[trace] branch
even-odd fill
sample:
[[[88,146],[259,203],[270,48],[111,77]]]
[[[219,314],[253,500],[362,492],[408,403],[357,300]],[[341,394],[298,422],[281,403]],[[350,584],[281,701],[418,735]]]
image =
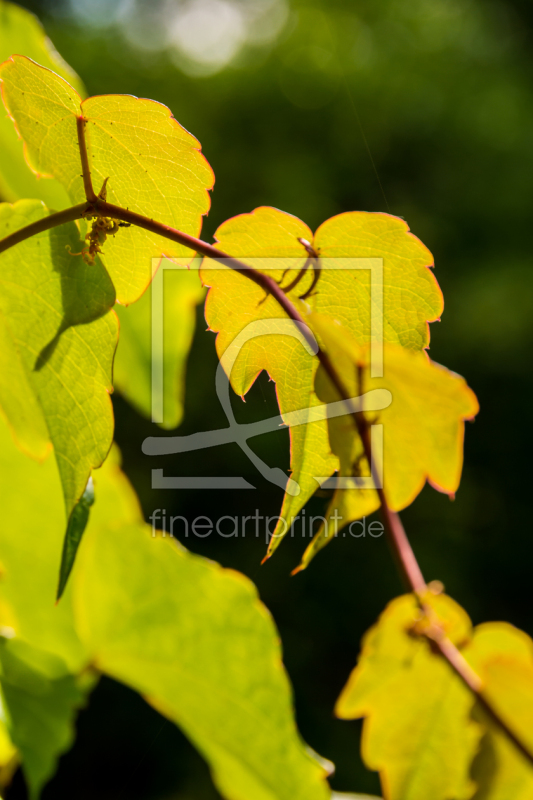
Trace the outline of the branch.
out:
[[[50,214],[42,219],[28,225],[0,240],[0,253],[21,242],[37,234],[72,221],[82,218],[88,203],[83,203],[56,213]]]
[[[65,211],[53,214],[14,233],[0,241],[0,253],[12,246],[39,232],[91,214],[105,216],[132,224],[185,246],[244,275],[274,297],[288,317],[299,324],[300,328],[310,345],[315,348],[316,342],[303,318],[277,283],[271,278],[209,244],[197,238],[132,211],[97,198],[92,202],[81,204]],[[509,727],[486,696],[481,679],[470,666],[458,649],[445,634],[439,624],[425,634],[437,650],[476,698],[494,722],[533,766],[533,753]],[[427,586],[398,514],[390,509],[383,489],[377,489],[381,504],[380,511],[387,537],[402,576],[407,586],[416,596],[424,612],[431,617],[431,611],[424,602],[423,597]],[[349,410],[349,394],[326,352],[318,348],[316,355],[341,398],[345,399]],[[362,414],[351,414],[362,441],[367,460],[371,467],[375,483],[379,485],[372,458],[368,426]]]

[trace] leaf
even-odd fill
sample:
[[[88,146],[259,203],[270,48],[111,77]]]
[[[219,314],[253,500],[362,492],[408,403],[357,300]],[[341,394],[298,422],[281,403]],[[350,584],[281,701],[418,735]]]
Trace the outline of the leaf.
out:
[[[71,673],[81,672],[88,664],[141,692],[149,701],[182,729],[209,762],[220,792],[232,800],[325,800],[330,797],[323,769],[307,751],[295,726],[289,681],[281,660],[279,634],[252,584],[240,574],[187,552],[170,538],[152,537],[150,528],[144,525],[136,496],[119,466],[116,450],[93,475],[97,497],[77,558],[77,563],[60,604],[54,605],[57,571],[57,554],[62,535],[62,511],[57,499],[58,478],[52,458],[41,464],[27,460],[16,448],[0,422],[0,482],[3,491],[3,524],[0,528],[0,551],[4,572],[0,587],[0,624],[11,626],[17,635],[35,647],[44,647],[64,659]],[[30,492],[33,500],[23,516],[19,512]]]
[[[77,117],[85,119],[85,136],[94,189],[98,193],[107,177],[107,201],[194,235],[199,235],[203,215],[208,212],[210,203],[208,191],[213,185],[213,173],[201,152],[199,142],[178,124],[166,107],[154,101],[123,95],[97,96],[83,101],[73,87],[57,75],[24,57],[14,56],[0,67],[3,99],[24,141],[28,163],[35,172],[52,175],[66,188],[74,205],[85,200],[77,129]],[[186,264],[194,255],[189,249],[137,227],[122,228],[105,242],[103,260],[115,286],[119,303],[129,304],[138,298],[148,285],[163,254]]]
[[[38,798],[42,787],[54,773],[59,756],[71,747],[74,736],[73,722],[75,713],[84,702],[86,692],[92,683],[86,681],[83,688],[68,671],[64,663],[57,657],[17,639],[6,641],[0,641],[1,690],[7,717],[7,726],[11,739],[21,754],[23,771],[28,785],[31,800]]]
[[[362,757],[368,768],[379,771],[384,795],[388,800],[461,800],[471,797],[472,787],[469,777],[470,763],[476,751],[481,731],[480,726],[469,719],[475,699],[442,658],[432,653],[427,642],[415,634],[421,617],[414,595],[406,595],[395,599],[389,604],[377,623],[364,637],[359,661],[337,703],[336,715],[344,719],[365,717],[362,739]],[[426,599],[444,624],[449,637],[458,645],[470,634],[470,622],[464,611],[448,596],[431,596]]]
[[[83,86],[79,78],[61,58],[44,32],[42,25],[33,14],[19,6],[3,0],[0,5],[0,64],[14,53],[25,55],[69,80],[81,96],[85,94]],[[26,164],[21,143],[11,121],[6,114],[0,113],[0,150],[2,157],[0,164],[0,196],[5,200],[12,202],[18,199],[37,198],[43,201],[51,208],[60,210],[70,205],[68,196],[64,188],[55,180],[46,179],[37,180]]]
[[[57,593],[57,601],[61,598],[72,570],[77,552],[84,532],[88,522],[91,507],[94,503],[94,491],[92,478],[90,476],[85,491],[71,513],[64,540],[59,576],[59,581]]]
[[[38,400],[31,386],[31,378],[24,366],[20,351],[11,335],[3,313],[0,308],[0,357],[2,367],[0,373],[0,410],[11,427],[13,436],[19,447],[30,456],[39,459],[44,459],[51,449],[50,437],[44,416]]]
[[[360,347],[340,325],[319,315],[310,314],[307,319],[320,339],[351,397],[378,390],[390,392],[391,404],[381,411],[366,415],[367,422],[383,426],[383,486],[388,503],[393,511],[401,510],[413,501],[428,480],[434,488],[453,496],[459,485],[463,459],[464,420],[472,419],[479,409],[476,397],[461,377],[430,361],[425,353],[414,353],[391,343],[383,346],[383,378],[371,377],[372,350],[370,346]],[[301,568],[305,568],[317,552],[332,539],[329,520],[342,518],[341,527],[374,511],[380,504],[377,492],[371,488],[356,488],[356,478],[353,488],[337,488],[326,514],[326,523],[311,542],[303,556]],[[331,449],[339,458],[341,478],[351,478],[355,472],[368,476],[371,472],[351,416],[343,415],[328,419]],[[317,371],[315,389],[319,398],[326,403],[338,402],[341,398],[321,366]],[[361,369],[361,385],[358,379],[357,368]]]
[[[371,291],[384,285],[383,330],[385,341],[398,343],[410,349],[419,350],[429,343],[428,321],[438,318],[442,310],[442,296],[431,271],[432,255],[412,233],[404,221],[386,214],[359,212],[342,214],[325,222],[314,235],[306,225],[296,218],[272,208],[258,208],[254,212],[230,219],[217,230],[216,238],[222,250],[245,260],[288,287],[307,260],[308,250],[299,240],[303,239],[319,250],[322,269],[315,293],[305,301],[313,310],[338,319],[363,342],[370,340],[372,319],[370,301]],[[320,405],[313,388],[317,359],[292,337],[276,335],[276,323],[272,323],[272,334],[255,337],[242,348],[231,373],[231,384],[238,395],[245,395],[261,370],[266,369],[276,385],[281,414]],[[210,328],[217,332],[217,350],[220,359],[236,337],[253,321],[286,318],[276,302],[245,277],[206,260],[202,270],[202,281],[211,287],[206,304],[206,315]],[[319,486],[314,476],[330,476],[338,466],[338,460],[330,451],[326,420],[291,427],[291,466],[294,492],[285,496],[281,516],[285,521],[294,518]],[[383,281],[369,269],[353,269],[359,257],[378,259],[373,263],[379,267],[383,258]],[[310,271],[288,295],[295,302],[311,286],[312,276]],[[269,555],[275,550],[285,532],[281,520],[269,545]]]
[[[204,297],[205,293],[200,283],[197,270],[169,269],[170,263],[163,261],[151,285],[136,303],[128,307],[116,306],[120,324],[120,338],[114,365],[114,386],[140,413],[149,418],[156,417],[163,428],[171,429],[180,424],[183,412],[186,361],[194,333],[196,318],[196,306]],[[152,329],[158,335],[160,329],[152,326],[161,320],[160,312],[153,315],[153,294],[155,283],[162,304],[161,353],[153,351]],[[162,392],[151,383],[155,369],[160,377]]]
[[[76,503],[84,491],[91,469],[102,463],[112,442],[113,418],[110,398],[111,384],[111,366],[118,333],[116,316],[110,311],[115,299],[113,286],[101,262],[89,267],[81,257],[70,255],[80,250],[79,232],[73,223],[37,235],[0,254],[0,310],[3,320],[0,336],[7,344],[0,351],[0,401],[18,442],[39,459],[46,454],[47,441],[52,443],[59,468],[68,520]],[[39,200],[24,200],[12,205],[0,204],[0,238],[45,216],[49,213]],[[35,447],[30,445],[37,428]]]
[[[107,511],[127,504],[120,499],[124,490],[131,491],[117,465],[108,463],[94,476],[99,498],[81,549],[73,581],[79,632],[93,655],[98,669],[139,691],[152,705],[181,728],[210,764],[214,780],[222,794],[234,800],[312,799],[329,797],[324,770],[306,751],[296,730],[292,712],[292,692],[282,663],[277,631],[253,584],[241,574],[194,555],[164,535],[151,536],[151,528],[139,521],[120,525],[109,522]]]
[[[49,457],[41,463],[29,459],[14,445],[7,426],[0,419],[0,475],[2,518],[0,529],[0,627],[13,629],[17,637],[24,640],[39,650],[45,650],[59,657],[73,674],[79,672],[90,662],[90,654],[83,645],[76,631],[72,607],[72,587],[70,581],[60,603],[56,605],[58,563],[65,531],[64,514],[60,479],[55,459]]]
[[[533,641],[523,632],[506,623],[486,623],[475,628],[471,643],[464,649],[464,655],[484,681],[486,694],[499,713],[514,731],[533,749]],[[474,761],[472,774],[479,787],[473,800],[530,800],[533,796],[533,768],[481,708],[475,707],[475,716],[485,727],[486,732],[481,741],[480,753]]]
[[[20,757],[16,748],[13,744],[10,737],[5,723],[6,717],[6,711],[0,698],[0,790],[3,798],[3,791],[10,783],[14,773],[19,765]]]
[[[413,595],[405,595],[390,603],[375,626],[365,634],[359,661],[337,703],[336,715],[347,720],[364,716],[362,755],[369,769],[379,769],[385,798],[406,800],[472,797],[476,800],[530,800],[533,790],[533,768],[481,707],[442,658],[433,654],[427,642],[419,635],[423,628],[423,619]],[[497,712],[531,749],[533,745],[533,641],[523,632],[506,623],[485,623],[473,629],[465,612],[448,596],[428,593],[424,598],[449,636],[483,681],[485,695]],[[466,779],[469,770],[472,781]]]

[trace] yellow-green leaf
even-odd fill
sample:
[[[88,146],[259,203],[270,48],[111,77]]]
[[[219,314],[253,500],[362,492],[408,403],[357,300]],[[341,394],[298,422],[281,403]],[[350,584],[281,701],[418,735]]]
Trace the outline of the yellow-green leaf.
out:
[[[523,632],[506,623],[486,623],[475,628],[471,643],[464,651],[464,655],[484,680],[486,695],[509,726],[533,751],[533,640]],[[486,714],[481,708],[475,708],[475,716],[484,725],[486,732],[481,741],[480,753],[474,762],[472,775],[479,787],[473,800],[531,800],[533,796],[533,767]]]
[[[250,581],[238,573],[187,552],[170,538],[152,537],[150,528],[144,524],[134,492],[121,470],[113,450],[102,469],[93,472],[97,499],[62,601],[55,606],[58,555],[63,533],[62,509],[57,499],[58,476],[52,458],[41,464],[29,460],[13,445],[4,423],[0,422],[0,478],[3,502],[0,547],[3,573],[0,583],[0,625],[8,626],[31,646],[45,648],[66,661],[71,675],[80,672],[89,664],[135,689],[184,731],[208,761],[221,794],[233,800],[327,800],[329,794],[324,769],[310,756],[295,727],[290,684],[281,660],[279,637],[271,618]],[[32,504],[25,503],[31,491]]]
[[[277,633],[267,609],[260,603],[255,587],[245,576],[189,553],[174,540],[153,531],[141,521],[119,525],[117,519],[109,521],[109,512],[127,504],[122,493],[131,491],[117,465],[109,462],[94,476],[98,498],[89,527],[83,539],[73,577],[77,625],[98,669],[137,690],[159,711],[180,726],[210,764],[215,782],[223,795],[234,800],[309,800],[329,798],[324,770],[306,750],[296,730],[292,712],[292,693],[282,662]]]
[[[72,612],[71,585],[67,587],[60,604],[55,603],[60,555],[65,531],[64,512],[59,472],[54,458],[49,457],[42,462],[31,460],[16,447],[6,425],[0,420],[0,478],[2,505],[2,524],[0,528],[0,626],[10,628],[19,637],[35,647],[55,654],[65,662],[71,672],[79,672],[90,660],[75,630]]]
[[[440,656],[432,653],[428,643],[416,634],[420,613],[414,596],[408,595],[396,599],[389,604],[376,625],[365,635],[359,661],[337,703],[336,714],[343,719],[365,718],[362,740],[362,756],[368,768],[379,771],[384,795],[389,800],[465,800],[471,796],[473,787],[469,775],[470,763],[476,751],[481,731],[480,726],[469,718],[475,699]],[[448,636],[458,645],[470,634],[470,622],[464,611],[449,597],[442,595],[431,597],[426,598],[444,625]]]
[[[111,95],[88,98],[84,102],[72,86],[56,74],[23,57],[13,56],[0,67],[4,102],[24,141],[28,162],[36,173],[52,175],[66,188],[74,205],[85,199],[76,119],[84,118],[88,158],[95,191],[99,192],[106,177],[108,201],[196,236],[201,230],[202,216],[208,212],[210,203],[208,191],[213,186],[213,173],[200,151],[200,143],[180,126],[166,107],[154,101],[123,95]],[[122,228],[105,242],[103,259],[115,285],[119,302],[127,305],[137,299],[148,285],[162,255],[187,263],[194,255],[189,249],[137,227]]]
[[[7,345],[0,350],[0,400],[16,439],[23,449],[41,459],[46,453],[47,441],[52,443],[60,472],[68,517],[85,488],[91,469],[102,464],[112,442],[113,418],[110,398],[112,361],[118,333],[117,318],[111,309],[115,299],[114,289],[107,272],[99,261],[90,266],[72,253],[79,252],[81,244],[77,227],[72,223],[34,236],[0,254],[0,337]],[[24,200],[12,205],[0,204],[0,238],[47,215],[47,208],[38,200]]]
[[[114,365],[114,386],[141,414],[158,422],[164,429],[174,429],[182,420],[185,383],[185,367],[195,328],[196,307],[206,295],[199,280],[197,269],[173,268],[163,267],[170,262],[163,261],[151,285],[136,303],[128,307],[116,306],[120,324],[120,338]],[[155,374],[159,377],[154,386],[153,379]],[[159,337],[156,347],[154,337]]]
[[[365,635],[359,660],[337,702],[336,714],[343,719],[365,718],[362,741],[362,756],[369,768],[379,770],[386,800],[462,799],[491,800],[529,800],[533,795],[533,767],[485,711],[442,657],[433,652],[422,635],[425,622],[414,595],[406,595],[391,602],[375,625]],[[533,641],[523,632],[506,623],[486,623],[472,629],[468,615],[446,595],[434,595],[428,591],[423,599],[434,615],[433,624],[440,622],[444,631],[481,678],[485,696],[510,729],[531,749],[533,745]]]
[[[45,457],[51,448],[50,438],[43,413],[38,400],[31,386],[31,378],[24,366],[19,349],[11,335],[3,313],[0,308],[0,358],[1,362],[0,383],[0,410],[10,426],[15,440],[21,449],[34,458],[41,459]]]
[[[432,256],[420,241],[410,233],[405,221],[386,214],[359,212],[343,214],[326,221],[314,235],[306,225],[296,218],[272,208],[258,208],[254,212],[230,219],[217,230],[216,238],[222,250],[266,272],[287,287],[293,282],[309,255],[305,242],[319,252],[322,270],[314,291],[305,301],[314,311],[334,316],[362,341],[369,341],[372,333],[371,292],[383,290],[383,315],[379,306],[374,311],[382,321],[384,339],[418,351],[429,343],[428,322],[439,317],[442,310],[442,296],[431,270]],[[276,333],[277,324],[272,322],[272,334],[256,336],[242,348],[231,373],[231,383],[236,393],[244,396],[262,368],[276,381],[281,414],[320,405],[313,386],[317,363],[311,352],[284,331],[283,337]],[[211,287],[206,304],[206,316],[211,329],[217,332],[217,350],[220,358],[240,333],[253,321],[287,319],[276,301],[242,275],[205,261],[202,273],[203,282]],[[294,493],[285,495],[281,516],[285,521],[295,516],[318,487],[316,476],[330,476],[338,465],[338,459],[331,453],[325,420],[294,426],[291,430],[291,463]],[[310,268],[302,279],[287,295],[295,301],[311,287],[313,278]],[[281,521],[270,544],[270,554],[284,535]],[[374,259],[374,271],[366,261],[363,269],[357,268],[359,258]]]
[[[410,504],[428,481],[440,491],[453,495],[459,486],[463,457],[464,421],[473,418],[479,409],[476,397],[461,377],[432,362],[425,353],[416,353],[392,344],[360,346],[336,321],[311,313],[307,318],[341,377],[350,398],[375,390],[390,392],[391,404],[383,410],[366,414],[367,423],[381,427],[378,431],[383,443],[382,458],[377,445],[374,457],[382,472],[383,488],[391,509],[397,511]],[[372,488],[357,488],[357,480],[363,476],[370,476],[370,469],[351,415],[344,415],[328,419],[330,444],[340,463],[339,478],[347,480],[348,488],[337,488],[331,501],[325,524],[308,547],[302,561],[302,567],[306,567],[317,551],[332,539],[330,520],[334,513],[342,519],[341,527],[379,508],[378,493]],[[322,366],[317,371],[315,389],[322,402],[331,403],[341,399]],[[372,360],[378,348],[383,358],[383,377],[371,377]]]
[[[9,735],[6,724],[6,710],[0,698],[0,792],[2,792],[0,798],[4,796],[3,792],[5,788],[11,782],[13,775],[19,764],[20,756]]]
[[[80,95],[84,96],[84,88],[79,78],[61,58],[45,34],[42,26],[36,17],[24,8],[3,0],[0,4],[0,64],[14,54],[24,55],[52,70],[70,82]],[[0,151],[2,155],[0,162],[0,198],[12,202],[18,199],[37,198],[43,201],[51,208],[59,210],[70,205],[67,193],[58,181],[51,179],[39,180],[29,168],[24,158],[23,146],[8,116],[1,112],[0,117]]]
[[[0,640],[0,687],[6,714],[6,724],[10,737],[20,754],[23,770],[28,786],[31,800],[37,800],[42,787],[54,773],[59,756],[71,747],[74,736],[74,716],[84,701],[86,693],[92,686],[92,681],[77,681],[60,658],[46,651],[38,649],[19,639],[7,640]]]

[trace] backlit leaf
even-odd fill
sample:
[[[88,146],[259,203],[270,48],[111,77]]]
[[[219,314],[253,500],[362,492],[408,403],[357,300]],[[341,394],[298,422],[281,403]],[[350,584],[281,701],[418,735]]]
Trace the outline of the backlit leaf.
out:
[[[25,55],[62,76],[72,84],[80,95],[84,96],[84,88],[79,78],[60,57],[45,34],[41,24],[33,14],[17,5],[4,0],[0,4],[0,64],[14,54]],[[23,154],[23,146],[8,116],[4,113],[0,113],[0,151],[2,155],[0,166],[0,198],[12,202],[18,199],[37,198],[45,202],[49,208],[59,210],[70,205],[68,194],[58,181],[51,179],[38,180],[28,167]]]
[[[463,459],[464,420],[473,418],[479,409],[476,397],[461,377],[430,361],[426,354],[411,352],[397,345],[385,344],[382,349],[383,361],[383,378],[371,377],[372,359],[378,346],[360,347],[343,328],[327,318],[311,314],[307,318],[340,375],[350,397],[360,396],[365,392],[380,390],[390,393],[391,404],[382,410],[366,414],[367,423],[382,425],[383,451],[382,469],[383,487],[391,510],[398,511],[409,505],[419,493],[427,480],[438,490],[453,495],[459,486]],[[317,551],[332,539],[330,520],[334,513],[342,519],[341,527],[372,512],[379,507],[378,493],[372,488],[357,488],[356,481],[360,476],[370,476],[370,469],[351,415],[342,415],[328,420],[331,449],[340,459],[339,477],[349,479],[356,474],[351,488],[338,488],[331,501],[325,524],[308,547],[303,558],[302,567],[306,567]],[[317,372],[315,387],[318,396],[323,402],[332,403],[341,399],[321,365]],[[379,463],[380,455],[377,451],[374,457]]]
[[[290,685],[281,660],[279,637],[271,618],[250,581],[238,573],[191,554],[168,537],[152,537],[150,528],[144,524],[134,492],[118,465],[117,455],[113,451],[102,469],[93,472],[97,499],[62,601],[56,607],[57,558],[63,531],[62,509],[57,501],[58,478],[52,458],[41,464],[28,460],[13,444],[2,422],[0,426],[0,475],[4,524],[0,528],[0,555],[4,571],[0,587],[0,625],[10,626],[17,636],[35,647],[44,647],[64,660],[73,674],[90,665],[132,687],[181,728],[208,761],[220,792],[233,800],[326,800],[330,796],[323,769],[308,752],[295,727]],[[19,512],[31,490],[32,502],[23,516]]]
[[[475,628],[471,643],[464,651],[465,656],[480,675],[486,684],[486,694],[512,730],[519,734],[533,751],[533,641],[523,632],[506,623],[486,623]],[[472,774],[479,788],[474,796],[474,800],[531,800],[533,796],[533,767],[486,714],[481,708],[475,708],[475,716],[484,725],[486,732],[481,741],[480,753],[474,761]]]
[[[0,641],[0,684],[10,737],[20,753],[23,771],[28,785],[31,800],[38,799],[42,787],[54,773],[59,756],[71,747],[74,736],[73,720],[75,714],[84,701],[86,692],[92,685],[91,681],[78,682],[68,671],[64,663],[56,656],[33,647],[20,639],[4,640]]]
[[[0,254],[0,337],[6,340],[6,348],[0,349],[0,401],[17,440],[25,450],[40,458],[46,454],[47,441],[52,443],[60,472],[68,518],[85,488],[91,469],[101,464],[112,444],[113,418],[109,393],[111,389],[111,366],[118,333],[117,316],[108,310],[114,305],[115,295],[111,280],[100,262],[91,267],[72,253],[79,252],[81,245],[77,227],[72,223],[34,236]],[[47,215],[48,211],[39,200],[24,200],[12,205],[0,204],[0,238]]]
[[[432,256],[420,241],[410,233],[405,221],[386,214],[357,212],[338,215],[321,225],[314,236],[308,227],[297,218],[272,208],[258,208],[254,212],[230,219],[219,228],[215,235],[221,249],[266,272],[288,287],[305,263],[308,253],[301,238],[320,251],[322,270],[314,292],[305,301],[313,310],[334,317],[363,342],[370,340],[372,321],[382,319],[384,340],[418,351],[429,343],[428,322],[439,317],[442,310],[442,296],[431,270]],[[318,360],[307,349],[284,331],[283,337],[275,333],[276,324],[272,323],[272,334],[257,336],[243,346],[231,373],[231,384],[238,395],[245,395],[263,368],[275,379],[281,415],[320,404],[313,387]],[[258,320],[287,319],[275,300],[245,277],[206,260],[201,274],[205,284],[211,287],[206,304],[206,316],[211,329],[217,332],[217,351],[220,358],[236,338],[250,323]],[[295,517],[318,487],[316,476],[330,476],[339,464],[337,458],[331,453],[325,420],[291,428],[291,459],[292,479],[298,484],[293,494],[286,494],[280,517],[286,520]],[[311,286],[312,276],[309,269],[301,282],[287,295],[295,301]],[[378,304],[371,314],[371,292],[383,290],[383,315]],[[281,521],[270,544],[269,553],[274,551],[284,533]],[[357,258],[374,259],[372,271],[367,262],[360,264]]]
[[[472,792],[469,770],[481,732],[479,726],[469,719],[474,697],[441,657],[432,653],[428,643],[414,633],[420,614],[415,597],[408,595],[396,599],[389,604],[376,625],[365,634],[359,661],[337,703],[336,714],[343,719],[365,718],[362,740],[362,756],[368,768],[379,771],[384,795],[389,800],[462,800],[470,797]],[[445,621],[448,637],[459,644],[470,632],[470,622],[464,611],[446,595],[428,599],[440,619]]]
[[[19,764],[20,756],[9,735],[6,724],[6,710],[0,696],[0,791],[1,793],[0,797],[4,796],[3,792],[5,788],[11,782],[13,775]]]
[[[45,650],[59,657],[72,674],[80,671],[90,662],[90,655],[84,647],[75,629],[72,607],[72,581],[68,584],[60,603],[56,604],[56,596],[59,560],[65,531],[64,512],[59,474],[55,460],[51,456],[41,463],[28,459],[14,444],[6,425],[0,420],[0,494],[2,510],[2,524],[0,528],[0,555],[1,569],[0,592],[0,626],[9,628],[18,637],[40,650]]]
[[[85,200],[76,119],[84,117],[88,157],[95,191],[98,193],[107,177],[107,200],[193,235],[199,235],[203,215],[208,213],[210,202],[207,190],[213,186],[213,172],[201,153],[198,141],[178,124],[166,107],[154,101],[123,95],[97,96],[83,101],[71,85],[54,73],[23,57],[13,56],[0,67],[4,102],[24,141],[28,163],[35,172],[54,176],[66,188],[74,205]],[[115,286],[119,303],[128,304],[137,299],[146,288],[163,254],[186,264],[194,255],[189,249],[137,227],[120,228],[115,237],[109,237],[103,248],[103,259]]]
[[[487,800],[529,800],[533,795],[533,768],[484,710],[441,656],[433,653],[428,642],[421,636],[424,620],[413,595],[405,595],[389,604],[374,627],[365,634],[358,662],[337,702],[336,714],[343,719],[365,718],[362,739],[362,756],[368,768],[379,770],[384,796],[388,800],[464,799]],[[424,599],[447,634],[483,681],[485,696],[510,728],[532,749],[533,743],[533,642],[526,634],[506,623],[486,623],[472,629],[468,615],[446,595],[434,596],[428,591]]]
[[[281,660],[278,635],[267,609],[260,603],[254,585],[241,574],[189,553],[174,540],[152,532],[141,520],[120,526],[112,510],[127,504],[122,492],[132,492],[117,465],[109,461],[94,475],[98,500],[81,547],[73,578],[78,628],[99,670],[132,687],[184,731],[210,764],[214,780],[222,794],[232,800],[311,800],[329,797],[324,770],[307,752],[298,735],[293,718],[291,688]]]
[[[11,428],[12,433],[20,448],[34,458],[41,459],[47,455],[51,446],[49,434],[44,416],[38,400],[31,386],[31,378],[24,366],[19,349],[15,344],[5,320],[4,313],[0,310],[0,356],[2,368],[0,374],[0,409]]]

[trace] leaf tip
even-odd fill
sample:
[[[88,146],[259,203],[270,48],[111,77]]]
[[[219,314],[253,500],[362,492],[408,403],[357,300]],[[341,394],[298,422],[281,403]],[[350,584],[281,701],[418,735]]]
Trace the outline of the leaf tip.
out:
[[[82,496],[72,510],[69,519],[64,539],[59,574],[58,587],[56,597],[56,606],[59,601],[66,587],[71,572],[73,568],[78,549],[84,532],[88,522],[90,513],[90,509],[94,502],[94,489],[92,476],[89,476],[86,487]]]

